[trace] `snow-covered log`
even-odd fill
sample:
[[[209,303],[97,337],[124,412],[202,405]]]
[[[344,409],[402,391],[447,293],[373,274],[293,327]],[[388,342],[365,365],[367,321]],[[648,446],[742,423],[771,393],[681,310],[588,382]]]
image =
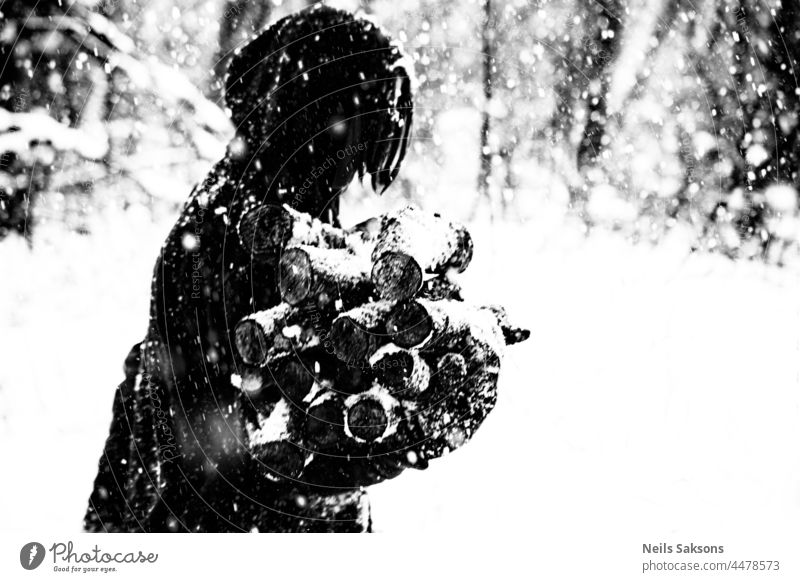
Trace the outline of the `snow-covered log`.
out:
[[[381,383],[393,391],[393,395],[404,398],[415,398],[421,394],[427,389],[430,382],[431,374],[430,368],[416,350],[407,350],[392,344],[386,344],[377,350],[369,359],[370,366]]]
[[[255,313],[243,319],[237,323],[234,333],[236,349],[245,364],[258,366],[265,365],[269,351],[273,346],[277,335],[281,334],[284,327],[288,325],[295,325],[301,321],[301,311],[284,302],[272,308]]]
[[[306,245],[322,248],[345,248],[347,244],[347,234],[343,231],[306,214],[298,212],[285,205],[261,204],[244,213],[237,227],[240,244],[254,259],[272,263],[278,261],[284,247]]]
[[[336,318],[333,322],[331,330],[331,339],[336,356],[344,362],[349,363],[359,363],[368,359],[380,345],[387,343],[388,338],[386,334],[385,321],[394,308],[394,304],[387,301],[375,301],[350,310]]]
[[[403,409],[399,401],[390,394],[389,390],[381,386],[377,385],[367,392],[349,397],[345,402],[346,411],[345,416],[345,431],[348,436],[362,443],[368,443],[381,441],[395,432],[402,417]]]
[[[470,263],[473,252],[473,242],[465,227],[448,221],[435,214],[424,213],[413,205],[384,217],[372,256],[373,260],[372,279],[379,294],[384,299],[396,301],[412,297],[418,293],[422,287],[425,274],[442,274],[452,271],[463,272]]]
[[[369,264],[364,258],[350,253],[345,249],[323,249],[311,246],[298,246],[285,249],[280,260],[280,289],[283,300],[292,305],[298,305],[309,300],[323,308],[332,303],[339,304],[345,309],[351,308],[365,302],[374,291],[368,275]]]
[[[503,335],[497,338],[499,344],[505,344],[508,337],[512,344],[527,337],[528,331],[510,325],[505,311],[499,312],[497,308],[487,307],[473,307],[457,301],[431,301],[424,298],[401,303],[392,312],[386,322],[386,332],[394,343],[405,348],[415,347],[429,352],[456,351],[469,344],[477,329],[488,330],[498,329]]]

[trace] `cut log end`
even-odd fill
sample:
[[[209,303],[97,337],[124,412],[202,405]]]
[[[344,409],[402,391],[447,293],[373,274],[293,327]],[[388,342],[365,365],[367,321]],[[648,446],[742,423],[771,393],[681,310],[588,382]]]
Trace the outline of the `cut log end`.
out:
[[[242,218],[238,226],[238,233],[240,242],[245,251],[257,258],[277,258],[277,254],[291,234],[293,222],[292,216],[282,206],[274,205],[263,205],[248,211]]]
[[[266,359],[269,346],[260,326],[254,321],[245,319],[239,322],[235,329],[235,344],[238,352],[244,363],[250,365],[261,365]]]
[[[410,353],[398,350],[384,355],[375,359],[372,363],[372,367],[380,376],[381,382],[392,389],[405,388],[407,380],[411,378],[414,371],[414,359]]]
[[[371,398],[362,398],[355,403],[347,410],[346,421],[347,431],[356,439],[366,442],[373,442],[379,440],[387,433],[390,423],[390,415],[379,400]]]
[[[313,271],[311,261],[307,252],[298,248],[290,248],[285,251],[280,261],[280,289],[282,298],[291,305],[297,305],[304,301],[310,294],[313,283]]]
[[[423,286],[423,275],[421,267],[412,257],[400,252],[389,251],[385,253],[374,263],[371,276],[374,285],[380,297],[390,301],[400,301],[415,296]]]
[[[394,343],[402,348],[410,348],[421,344],[431,335],[433,328],[433,322],[427,310],[419,302],[411,301],[399,305],[390,315],[386,324],[387,331]]]

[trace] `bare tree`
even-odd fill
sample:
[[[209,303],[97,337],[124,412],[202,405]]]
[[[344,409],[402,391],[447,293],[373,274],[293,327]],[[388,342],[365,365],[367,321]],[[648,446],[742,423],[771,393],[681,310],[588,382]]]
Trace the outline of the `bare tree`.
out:
[[[491,103],[493,96],[493,87],[495,80],[495,46],[496,20],[491,0],[483,0],[483,18],[481,30],[482,46],[482,85],[484,101],[480,134],[480,168],[478,180],[478,188],[479,196],[490,201],[490,184],[493,155],[489,141],[491,130]]]
[[[69,4],[51,0],[39,2],[33,9],[25,1],[3,4],[4,18],[19,30],[17,36],[0,42],[5,65],[0,76],[0,176],[3,186],[0,196],[0,237],[13,229],[30,236],[30,211],[40,193],[52,189],[66,194],[62,220],[82,232],[85,211],[95,185],[106,180],[129,179],[149,202],[157,198],[168,200],[170,189],[157,180],[141,178],[173,164],[183,168],[218,153],[231,127],[223,111],[208,102],[186,78],[157,61],[141,61],[133,41],[104,16],[79,3]],[[169,137],[150,142],[148,129],[155,124],[168,129]],[[120,193],[122,203],[127,204],[127,194]]]
[[[733,256],[739,254],[739,244],[755,241],[766,259],[775,240],[768,223],[780,209],[771,208],[764,191],[774,184],[787,184],[797,188],[800,153],[797,131],[800,102],[797,67],[800,56],[800,9],[797,4],[782,0],[721,0],[710,5],[705,14],[708,52],[696,58],[694,65],[700,78],[704,96],[711,110],[710,130],[715,138],[715,145],[709,153],[703,179],[710,185],[700,206],[704,214],[700,218],[705,236],[722,223],[729,224],[737,236],[723,251]],[[789,206],[797,206],[796,198]]]
[[[608,117],[608,97],[611,87],[611,73],[612,65],[619,52],[623,27],[624,9],[622,0],[597,0],[589,4],[587,28],[588,34],[585,40],[580,73],[584,80],[581,95],[585,110],[585,120],[582,137],[577,150],[578,168],[585,168],[596,164],[606,144],[604,139]]]
[[[621,39],[625,21],[625,10],[622,0],[596,0],[572,4],[572,12],[567,15],[567,29],[560,39],[551,39],[560,56],[556,65],[555,108],[549,125],[553,143],[564,158],[561,162],[567,165],[558,170],[567,176],[575,176],[571,185],[571,196],[573,203],[584,198],[583,181],[577,177],[596,165],[605,146],[604,137],[608,120],[608,97],[611,87],[611,74],[613,65],[620,51]]]

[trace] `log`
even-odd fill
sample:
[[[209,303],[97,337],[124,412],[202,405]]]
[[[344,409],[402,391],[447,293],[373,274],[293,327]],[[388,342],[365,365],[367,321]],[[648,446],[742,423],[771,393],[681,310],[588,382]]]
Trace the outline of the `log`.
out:
[[[316,380],[317,365],[314,359],[301,357],[296,354],[288,354],[267,363],[264,369],[267,380],[271,379],[279,391],[286,400],[299,406],[310,392]]]
[[[359,443],[371,443],[380,442],[395,433],[402,417],[402,406],[398,400],[393,397],[385,387],[377,385],[367,392],[349,397],[345,402],[345,433]]]
[[[375,261],[371,273],[371,279],[379,296],[383,299],[391,301],[398,301],[415,296],[423,286],[423,271],[418,262],[407,254],[393,251],[386,251]]]
[[[283,300],[291,305],[298,305],[311,299],[322,308],[333,303],[343,309],[349,309],[368,300],[374,289],[368,275],[369,266],[362,257],[352,254],[347,249],[328,249],[306,246],[287,248],[280,260],[280,275],[279,286]]]
[[[384,216],[372,255],[373,265],[371,276],[376,289],[382,299],[397,301],[414,297],[422,287],[425,274],[444,274],[450,271],[463,272],[470,263],[473,252],[472,238],[464,226],[447,221],[436,214],[425,213],[415,207],[411,206]]]
[[[344,404],[340,396],[332,391],[324,391],[315,398],[308,409],[305,422],[305,438],[309,445],[318,450],[328,450],[343,442],[345,437],[344,426]]]
[[[254,313],[244,318],[238,322],[234,330],[235,346],[243,362],[248,365],[265,365],[269,350],[273,345],[276,337],[286,325],[295,324],[300,317],[300,311],[284,302],[270,309]]]
[[[292,413],[292,405],[281,399],[275,406],[270,415],[257,427],[249,431],[249,448],[256,462],[269,478],[279,481],[294,480],[300,476],[309,456],[301,437],[301,432]]]
[[[268,336],[268,331],[264,327],[254,320],[250,319],[246,319],[239,322],[236,327],[234,332],[236,349],[244,363],[248,365],[261,365],[266,359],[268,351],[272,344],[272,338]]]
[[[264,366],[258,367],[246,366],[241,373],[241,379],[238,386],[244,395],[259,400],[276,401],[282,397],[288,401],[299,406],[309,393],[317,380],[319,369],[319,363],[312,353],[301,355],[291,352],[271,354]]]
[[[437,397],[442,396],[436,406],[432,406],[416,417],[423,432],[428,438],[421,445],[423,454],[430,459],[441,456],[445,451],[454,450],[472,437],[496,403],[497,384],[500,368],[500,360],[492,342],[476,339],[463,355],[464,369],[458,370],[458,375],[464,374],[464,380],[456,384],[451,390],[444,390],[444,382],[437,382]]]
[[[281,251],[287,246],[311,245],[323,248],[346,248],[348,235],[342,230],[325,223],[306,214],[298,212],[285,205],[260,204],[244,212],[237,226],[237,233],[241,246],[253,259],[273,264],[279,260]]]
[[[436,373],[434,379],[436,385],[441,392],[451,392],[459,389],[465,383],[467,376],[467,362],[462,354],[450,352],[445,354],[438,359],[436,365]]]
[[[415,347],[427,351],[461,351],[470,345],[472,337],[478,334],[496,335],[493,330],[498,330],[502,335],[499,343],[504,343],[510,339],[515,342],[527,339],[530,331],[510,326],[507,317],[501,317],[496,307],[478,307],[470,306],[458,301],[430,301],[422,298],[400,303],[388,317],[386,323],[386,332],[394,343],[405,348]]]
[[[288,352],[309,352],[321,346],[320,331],[327,329],[335,315],[334,311],[317,309],[312,306],[296,307],[283,303],[272,308],[254,313],[240,320],[234,329],[234,342],[237,352],[243,364],[251,366],[264,366],[270,358]]]
[[[375,301],[350,310],[339,316],[333,321],[331,329],[331,340],[334,352],[339,359],[346,363],[357,364],[364,362],[381,345],[388,342],[385,324],[386,319],[394,307],[392,303],[384,301]]]
[[[386,344],[377,350],[369,360],[370,366],[381,384],[391,390],[394,397],[416,398],[428,388],[430,381],[430,369],[427,363],[421,358],[416,350],[407,350],[393,344]]]
[[[321,313],[323,312],[318,312],[310,317],[303,317],[301,323],[293,323],[289,320],[285,321],[286,325],[281,328],[279,332],[275,334],[272,347],[269,353],[292,352],[303,352],[312,351],[320,346],[321,338],[317,332],[325,326],[324,321],[331,319]]]
[[[435,303],[421,299],[404,302],[396,306],[387,319],[386,324],[386,332],[394,343],[400,347],[407,348],[417,347],[422,348],[430,344],[434,335],[439,336],[447,329],[448,321],[446,312]]]

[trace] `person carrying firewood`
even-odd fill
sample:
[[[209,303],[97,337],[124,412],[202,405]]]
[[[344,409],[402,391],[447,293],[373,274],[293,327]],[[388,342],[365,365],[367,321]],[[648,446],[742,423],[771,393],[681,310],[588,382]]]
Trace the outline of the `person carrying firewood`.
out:
[[[223,158],[193,191],[157,258],[152,285],[150,322],[144,341],[134,347],[125,362],[126,380],[116,389],[111,426],[83,525],[87,531],[159,532],[178,531],[362,532],[371,528],[365,487],[426,464],[469,439],[494,405],[502,347],[528,336],[509,325],[502,308],[468,306],[447,274],[465,269],[472,255],[472,242],[464,228],[409,207],[348,231],[338,221],[339,196],[356,176],[368,177],[375,192],[382,192],[394,181],[406,151],[412,120],[410,72],[399,47],[374,23],[319,4],[275,23],[233,56],[226,80],[225,101],[238,132]]]

